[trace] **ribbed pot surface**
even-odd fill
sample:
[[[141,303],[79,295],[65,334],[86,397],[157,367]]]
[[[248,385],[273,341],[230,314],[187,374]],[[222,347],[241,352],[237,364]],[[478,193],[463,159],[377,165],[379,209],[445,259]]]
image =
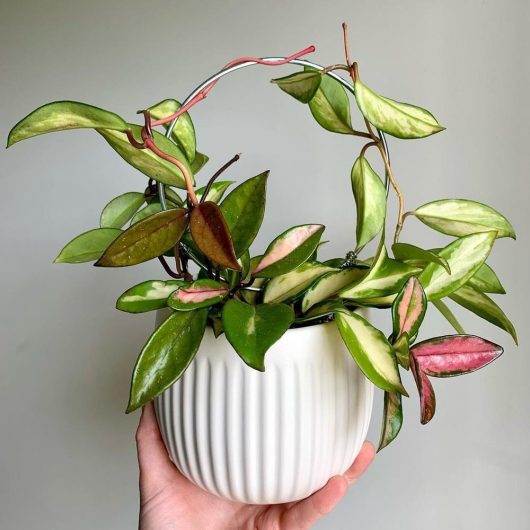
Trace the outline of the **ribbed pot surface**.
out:
[[[185,476],[203,489],[225,498],[250,504],[268,504],[288,502],[304,498],[323,486],[331,476],[342,473],[351,465],[367,435],[373,402],[373,386],[360,371],[345,347],[334,324],[330,323],[289,330],[266,354],[266,371],[261,373],[246,366],[222,334],[217,340],[208,327],[196,357],[182,378],[156,399],[156,410],[161,432],[171,459]]]

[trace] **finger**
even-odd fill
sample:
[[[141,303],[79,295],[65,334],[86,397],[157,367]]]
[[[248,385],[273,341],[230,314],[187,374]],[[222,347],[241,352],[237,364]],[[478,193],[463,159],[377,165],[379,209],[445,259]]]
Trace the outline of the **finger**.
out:
[[[300,530],[307,529],[314,525],[322,516],[330,512],[342,498],[348,489],[348,483],[344,476],[333,476],[324,487],[306,499],[300,501],[287,510],[282,519],[287,529]]]
[[[370,464],[373,460],[375,455],[375,449],[373,445],[369,442],[364,442],[362,448],[351,467],[345,472],[343,476],[345,477],[349,485],[356,481],[366,470]]]

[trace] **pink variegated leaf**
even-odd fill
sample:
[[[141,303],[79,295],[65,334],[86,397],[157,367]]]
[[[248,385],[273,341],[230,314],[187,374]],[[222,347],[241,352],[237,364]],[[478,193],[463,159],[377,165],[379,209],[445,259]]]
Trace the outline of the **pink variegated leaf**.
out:
[[[254,276],[261,277],[275,277],[289,272],[308,260],[317,248],[324,229],[323,225],[314,224],[296,226],[286,231],[279,236],[269,245],[260,261],[252,272]]]
[[[428,376],[424,373],[419,364],[418,360],[411,350],[410,357],[410,367],[415,380],[420,398],[421,420],[421,424],[426,424],[431,420],[435,413],[436,405],[436,400],[434,390]]]
[[[402,426],[403,420],[402,401],[401,394],[394,392],[385,392],[384,399],[384,406],[383,419],[379,445],[377,450],[378,452],[391,443],[398,435]]]
[[[394,341],[403,333],[408,334],[412,342],[416,336],[426,313],[427,305],[427,301],[425,293],[417,277],[411,276],[398,294],[392,305],[393,331]]]
[[[495,360],[503,353],[503,347],[474,335],[451,335],[434,338],[418,343],[411,350],[415,356],[422,371],[431,376],[438,377],[448,377],[470,373],[483,367]]]
[[[208,307],[217,303],[224,299],[228,294],[228,290],[226,286],[216,281],[208,279],[201,279],[190,284],[179,288],[170,295],[167,302],[169,307],[179,311],[189,311],[204,307]]]

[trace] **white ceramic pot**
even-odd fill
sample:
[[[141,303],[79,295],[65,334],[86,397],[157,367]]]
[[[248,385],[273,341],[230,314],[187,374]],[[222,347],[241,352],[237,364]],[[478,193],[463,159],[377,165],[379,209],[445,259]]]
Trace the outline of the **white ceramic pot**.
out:
[[[351,465],[366,437],[372,410],[373,386],[360,371],[345,347],[334,324],[329,323],[289,330],[266,354],[266,371],[262,373],[246,366],[223,335],[216,340],[211,329],[207,329],[196,357],[181,379],[156,399],[156,410],[160,429],[171,459],[186,477],[205,490],[231,500],[254,504],[282,503],[304,498],[322,487],[331,476],[342,473]]]

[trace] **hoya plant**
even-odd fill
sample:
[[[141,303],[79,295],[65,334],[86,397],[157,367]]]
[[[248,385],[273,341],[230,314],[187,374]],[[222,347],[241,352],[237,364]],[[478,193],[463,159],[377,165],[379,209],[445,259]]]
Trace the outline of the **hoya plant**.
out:
[[[129,123],[113,112],[75,101],[56,101],[40,107],[21,120],[9,133],[8,146],[43,133],[88,127],[101,136],[125,161],[148,178],[146,189],[124,193],[105,204],[97,226],[75,237],[58,253],[56,263],[93,263],[99,267],[126,267],[158,259],[165,274],[133,286],[117,298],[117,308],[130,314],[169,308],[170,316],[158,326],[141,351],[133,373],[127,413],[155,398],[181,377],[194,358],[207,327],[218,337],[224,334],[236,353],[251,369],[265,371],[267,350],[291,328],[333,321],[352,356],[366,377],[384,392],[384,410],[380,449],[396,438],[403,421],[402,396],[407,396],[399,370],[411,370],[419,392],[422,424],[429,422],[435,413],[435,396],[430,378],[455,376],[475,371],[496,359],[504,349],[488,340],[465,333],[446,302],[450,300],[505,330],[517,341],[514,326],[490,295],[506,293],[498,278],[486,261],[497,238],[516,237],[510,222],[495,209],[470,199],[455,198],[434,200],[408,211],[390,162],[385,135],[403,139],[420,139],[445,130],[428,110],[380,95],[362,79],[357,63],[351,61],[344,27],[346,62],[324,68],[299,58],[315,50],[313,46],[284,59],[240,58],[228,64],[224,71],[247,63],[277,66],[295,62],[303,68],[272,81],[283,91],[308,108],[318,125],[332,133],[346,135],[361,143],[358,157],[351,162],[352,214],[356,212],[356,244],[339,257],[322,261],[317,254],[325,228],[323,224],[303,224],[286,228],[259,255],[249,253],[264,218],[268,170],[238,184],[218,177],[239,158],[238,154],[207,179],[197,176],[209,158],[197,150],[195,129],[189,111],[210,92],[221,76],[212,78],[182,104],[170,98],[141,110],[142,124]],[[405,220],[413,218],[452,239],[444,248],[422,248],[401,236]],[[416,341],[428,308],[434,307],[450,322],[457,334]],[[387,308],[393,329],[388,337],[359,313],[359,307]],[[387,237],[387,200],[392,189],[399,203],[394,235]],[[353,127],[350,113],[353,106],[360,114],[362,131]],[[352,80],[347,81],[336,72],[344,71]],[[379,158],[382,175],[373,169]],[[376,253],[364,251],[371,241]]]

